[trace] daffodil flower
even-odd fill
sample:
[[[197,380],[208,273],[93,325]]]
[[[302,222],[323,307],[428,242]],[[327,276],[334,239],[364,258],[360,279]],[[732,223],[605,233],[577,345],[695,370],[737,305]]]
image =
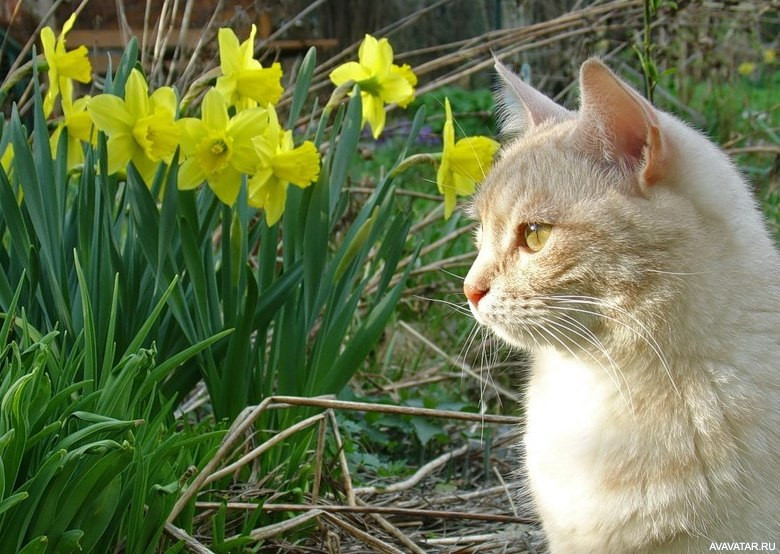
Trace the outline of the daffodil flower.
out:
[[[91,119],[87,111],[87,107],[91,96],[84,96],[72,102],[62,101],[63,117],[50,138],[50,145],[52,152],[56,153],[60,136],[63,130],[67,128],[67,167],[70,170],[84,163],[84,158],[82,142],[96,143],[96,133]]]
[[[416,77],[408,65],[400,66],[393,64],[393,50],[386,37],[379,40],[367,34],[360,46],[358,56],[359,62],[348,62],[334,69],[330,74],[331,81],[338,87],[352,80],[359,85],[361,92],[363,125],[368,123],[371,127],[374,138],[378,138],[385,125],[384,103],[395,103],[404,106],[413,100]]]
[[[259,105],[276,104],[283,93],[281,83],[282,71],[279,63],[274,63],[268,68],[263,68],[259,61],[253,59],[253,51],[256,26],[252,25],[249,38],[240,44],[234,32],[228,28],[221,28],[218,33],[218,38],[221,70],[223,75],[217,79],[216,88],[223,96],[230,105],[235,107],[239,111]]]
[[[197,187],[205,180],[220,200],[229,206],[235,203],[241,184],[241,174],[253,174],[258,166],[259,159],[251,140],[267,127],[268,115],[265,109],[257,107],[247,109],[230,118],[228,114],[228,103],[218,90],[212,89],[206,93],[201,106],[202,118],[185,118],[179,121],[182,131],[182,150],[186,159],[178,170],[178,189],[189,190]]]
[[[269,228],[280,219],[286,203],[287,189],[290,183],[304,189],[319,177],[320,160],[318,151],[312,141],[307,141],[295,148],[291,131],[285,131],[280,126],[274,109],[270,105],[268,109],[269,123],[263,134],[252,140],[259,159],[259,168],[248,184],[249,192],[249,204],[265,210],[266,222]]]
[[[437,174],[437,183],[439,191],[444,195],[445,205],[445,218],[449,218],[454,210],[456,202],[456,195],[466,196],[474,192],[476,183],[482,180],[489,170],[494,155],[500,145],[491,139],[483,136],[468,137],[455,141],[453,118],[449,100],[445,98],[445,107],[446,117],[443,132],[443,152]]]
[[[391,72],[401,76],[409,83],[412,88],[411,93],[405,98],[397,101],[398,106],[405,109],[414,99],[414,88],[417,84],[417,77],[412,70],[410,64],[404,64],[400,66],[393,64],[391,66]]]
[[[147,84],[141,73],[134,69],[129,75],[125,89],[125,100],[111,94],[101,94],[91,99],[87,106],[88,112],[97,128],[105,132],[108,137],[108,173],[112,174],[126,167],[127,163],[131,160],[146,183],[150,187],[158,163],[162,161],[169,163],[178,145],[180,132],[175,120],[177,96],[171,87],[162,87],[156,90],[149,97]]]
[[[45,96],[43,108],[46,116],[50,115],[53,110],[55,101],[60,94],[69,101],[72,99],[73,79],[82,83],[90,83],[92,70],[87,49],[83,44],[74,50],[67,51],[65,43],[67,33],[72,29],[77,14],[73,13],[64,24],[59,36],[55,39],[54,33],[50,26],[44,27],[40,34],[44,52],[44,56],[49,67],[48,73],[49,87]]]

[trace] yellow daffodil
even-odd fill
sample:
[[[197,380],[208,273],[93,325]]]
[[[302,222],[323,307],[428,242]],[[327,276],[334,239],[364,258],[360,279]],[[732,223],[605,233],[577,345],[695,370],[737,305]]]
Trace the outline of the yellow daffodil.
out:
[[[744,62],[739,65],[737,69],[740,74],[744,76],[749,76],[755,71],[756,67],[754,63],[750,62]]]
[[[247,109],[230,118],[228,114],[228,104],[220,92],[212,88],[206,94],[202,103],[202,118],[185,118],[179,121],[182,131],[182,150],[186,159],[180,167],[178,177],[178,188],[185,190],[196,188],[205,180],[220,200],[225,204],[232,205],[236,201],[241,185],[241,175],[254,173],[260,161],[252,143],[252,138],[260,134],[267,127],[268,115],[265,109],[257,107]]]
[[[67,166],[69,170],[84,163],[84,158],[82,142],[96,143],[96,133],[91,119],[87,111],[87,107],[91,96],[85,96],[72,102],[62,101],[63,117],[50,138],[51,151],[56,155],[59,139],[63,129],[67,129],[68,142],[67,151]]]
[[[217,79],[216,88],[226,100],[230,106],[235,106],[238,111],[259,105],[276,104],[283,93],[281,83],[282,71],[279,63],[274,63],[268,68],[263,68],[259,61],[253,59],[253,51],[256,26],[252,25],[249,38],[240,44],[234,32],[228,28],[221,28],[218,33],[218,38],[221,70],[223,75]]]
[[[371,127],[374,138],[378,138],[385,125],[384,103],[396,103],[404,107],[413,99],[416,77],[408,65],[400,66],[393,64],[393,49],[386,38],[378,40],[370,35],[366,35],[359,49],[358,62],[348,62],[334,69],[330,74],[331,81],[338,87],[352,80],[359,85],[361,92],[363,126],[367,122]]]
[[[41,31],[41,40],[44,52],[44,56],[49,67],[48,72],[49,87],[44,99],[44,112],[47,117],[53,110],[56,99],[60,94],[69,101],[72,99],[73,79],[82,83],[90,83],[92,70],[87,49],[83,44],[74,50],[67,51],[65,43],[67,34],[74,25],[76,15],[74,12],[64,24],[59,36],[55,39],[54,33],[50,26],[44,27]]]
[[[777,58],[776,50],[770,48],[763,51],[763,61],[767,64],[771,64],[775,62]]]
[[[465,196],[474,193],[476,183],[482,180],[490,168],[494,156],[500,145],[488,137],[480,136],[463,138],[455,142],[455,137],[452,113],[448,99],[445,99],[445,106],[446,118],[443,131],[443,151],[440,165],[437,174],[437,183],[439,191],[444,195],[445,203],[445,218],[449,218],[454,210],[457,195]]]
[[[291,183],[304,189],[319,177],[320,160],[318,151],[312,141],[307,141],[295,148],[291,131],[285,131],[280,126],[274,109],[269,106],[268,111],[269,122],[263,134],[252,140],[259,159],[258,170],[248,183],[250,204],[265,210],[266,222],[269,228],[281,218],[286,202],[287,188]]]
[[[158,164],[162,161],[169,163],[178,145],[180,132],[179,128],[175,121],[177,99],[172,87],[162,87],[156,90],[149,97],[147,84],[141,73],[134,69],[130,74],[126,83],[124,100],[114,95],[102,94],[91,99],[87,107],[89,113],[97,129],[104,131],[108,137],[108,172],[114,173],[126,167],[131,160],[149,187]]]
[[[414,99],[414,88],[417,84],[417,77],[412,70],[410,64],[404,64],[400,66],[393,64],[391,66],[391,72],[401,76],[409,83],[412,88],[411,94],[403,99],[396,102],[402,108],[406,108]]]

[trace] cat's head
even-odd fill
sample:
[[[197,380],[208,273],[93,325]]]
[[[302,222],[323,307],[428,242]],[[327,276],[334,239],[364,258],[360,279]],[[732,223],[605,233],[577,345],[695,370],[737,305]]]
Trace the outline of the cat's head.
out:
[[[465,280],[464,289],[475,318],[513,345],[531,347],[539,341],[556,344],[550,334],[578,341],[595,338],[614,314],[674,301],[676,282],[668,273],[684,265],[692,244],[702,229],[695,223],[697,207],[671,184],[677,167],[675,139],[666,135],[661,120],[672,119],[658,111],[595,58],[583,63],[580,74],[581,110],[569,111],[523,82],[499,63],[496,67],[504,83],[499,103],[503,122],[501,132],[512,137],[503,148],[493,168],[473,200],[472,215],[481,223],[477,235],[478,255]]]

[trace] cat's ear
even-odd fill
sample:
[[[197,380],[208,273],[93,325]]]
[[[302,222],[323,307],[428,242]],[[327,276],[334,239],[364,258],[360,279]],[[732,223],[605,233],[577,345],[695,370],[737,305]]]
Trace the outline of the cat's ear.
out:
[[[644,98],[621,80],[605,65],[599,59],[593,58],[582,64],[580,74],[581,104],[578,127],[578,132],[594,153],[607,161],[636,172],[642,185],[651,185],[663,180],[665,147],[655,110]]]
[[[502,82],[497,93],[497,100],[499,127],[501,135],[514,138],[523,135],[532,127],[549,120],[563,120],[572,118],[574,114],[556,103],[543,94],[524,82],[501,62],[495,59],[495,67]]]

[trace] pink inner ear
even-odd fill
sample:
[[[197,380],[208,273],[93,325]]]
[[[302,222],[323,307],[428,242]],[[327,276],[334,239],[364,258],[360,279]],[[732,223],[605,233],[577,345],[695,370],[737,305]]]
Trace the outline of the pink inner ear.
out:
[[[580,75],[581,97],[581,132],[587,137],[598,137],[600,146],[607,148],[607,152],[602,153],[617,162],[632,167],[636,167],[643,162],[642,174],[647,184],[657,181],[660,177],[659,166],[661,159],[661,138],[657,119],[650,104],[643,98],[620,80],[602,63],[594,58],[583,63]]]

